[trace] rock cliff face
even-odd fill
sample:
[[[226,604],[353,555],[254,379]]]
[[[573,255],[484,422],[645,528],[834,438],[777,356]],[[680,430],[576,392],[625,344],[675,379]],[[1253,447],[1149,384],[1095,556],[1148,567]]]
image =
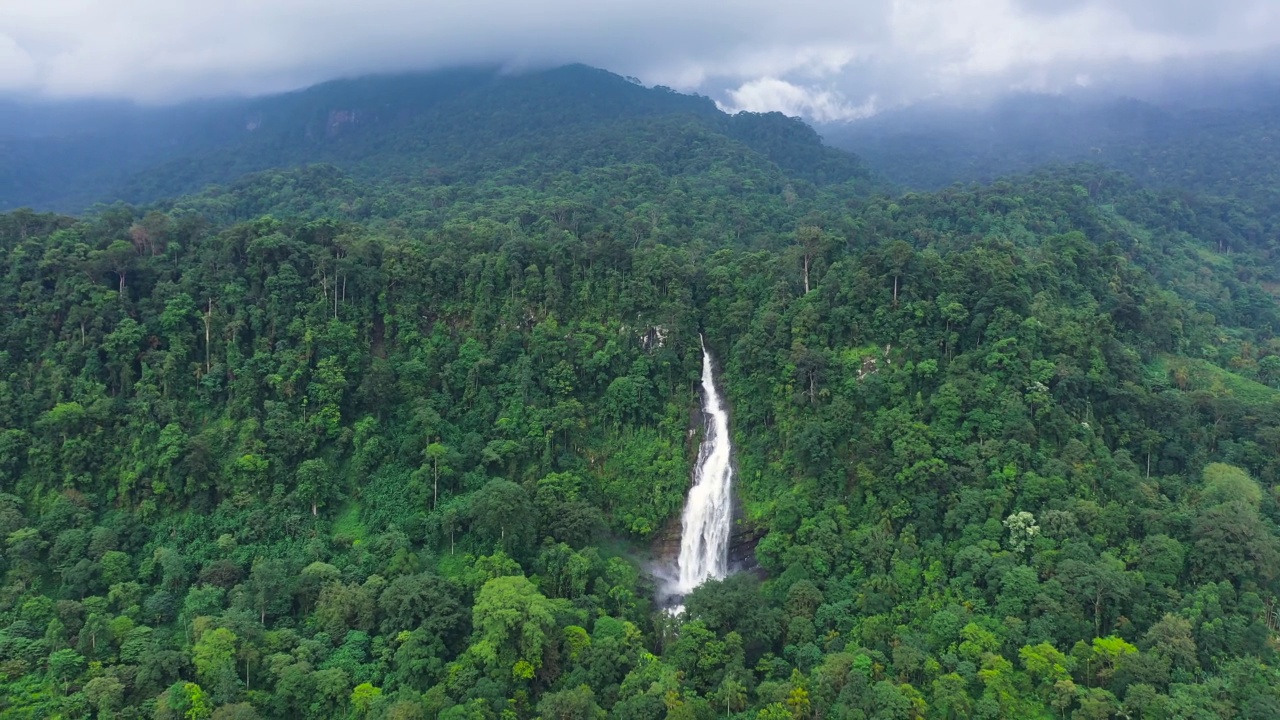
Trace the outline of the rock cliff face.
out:
[[[735,516],[729,546],[728,566],[731,573],[748,572],[762,573],[757,561],[755,553],[756,547],[767,531],[763,528],[749,522],[742,516],[741,509],[735,502]]]
[[[367,113],[354,109],[331,109],[326,123],[325,132],[326,137],[331,138],[338,136],[346,126],[354,126],[367,120]]]
[[[735,493],[733,522],[729,545],[729,569],[731,573],[753,571],[759,570],[755,555],[756,546],[766,533],[765,529],[750,522],[744,517],[738,496]],[[654,537],[651,547],[652,555],[657,566],[674,568],[680,551],[682,524],[682,518],[679,513],[670,517],[660,532]]]
[[[654,537],[651,548],[655,564],[659,567],[669,567],[674,568],[679,554],[682,528],[682,519],[680,514],[675,514],[668,519],[664,526]]]

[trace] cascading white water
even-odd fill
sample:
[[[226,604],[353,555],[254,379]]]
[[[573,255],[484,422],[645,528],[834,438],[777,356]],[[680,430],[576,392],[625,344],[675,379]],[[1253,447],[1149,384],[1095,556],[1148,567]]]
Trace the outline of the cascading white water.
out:
[[[723,578],[727,575],[729,538],[732,518],[731,491],[732,474],[730,441],[727,412],[723,407],[715,384],[711,357],[703,344],[702,384],[706,425],[705,436],[701,444],[693,486],[690,490],[683,515],[681,543],[677,566],[678,574],[674,591],[683,596],[709,578]]]

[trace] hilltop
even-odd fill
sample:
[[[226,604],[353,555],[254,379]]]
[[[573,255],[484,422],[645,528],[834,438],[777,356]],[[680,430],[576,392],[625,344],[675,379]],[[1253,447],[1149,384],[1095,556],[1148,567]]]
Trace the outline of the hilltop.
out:
[[[440,177],[471,181],[499,170],[522,169],[518,182],[539,182],[544,174],[644,159],[676,173],[686,172],[704,145],[716,145],[757,171],[820,184],[869,181],[857,158],[825,146],[809,126],[776,113],[725,115],[709,99],[658,88],[647,88],[612,73],[581,65],[508,76],[495,69],[468,69],[333,81],[293,93],[249,99],[191,103],[161,109],[110,105],[18,107],[0,131],[0,208],[77,211],[97,202],[149,202],[199,191],[207,185],[229,183],[253,171],[329,163],[365,179],[388,183],[424,183]],[[532,154],[545,158],[541,168],[525,164]]]

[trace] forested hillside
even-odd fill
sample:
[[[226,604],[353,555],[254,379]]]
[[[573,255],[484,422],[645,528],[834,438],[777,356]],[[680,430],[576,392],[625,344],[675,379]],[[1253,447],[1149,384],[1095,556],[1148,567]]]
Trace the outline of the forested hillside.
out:
[[[621,162],[677,163],[701,143],[738,143],[787,171],[791,177],[819,184],[869,180],[866,172],[852,156],[823,146],[810,126],[777,113],[725,115],[709,99],[642,86],[606,71],[578,65],[522,75],[508,75],[491,68],[334,81],[293,93],[251,99],[196,102],[166,108],[73,106],[0,107],[15,117],[0,122],[0,211],[29,206],[41,210],[82,211],[97,202],[149,202],[199,191],[211,183],[227,183],[251,172],[329,162],[362,179],[390,185],[421,184],[445,178],[453,183],[472,182],[521,167],[526,178]],[[631,136],[662,137],[658,148]],[[612,156],[640,151],[645,157]]]
[[[1158,191],[1118,173],[1079,166],[935,194],[878,195],[858,160],[820,146],[807,126],[775,116],[680,115],[627,106],[570,128],[498,117],[459,123],[446,170],[394,162],[405,142],[438,142],[411,122],[381,154],[317,155],[338,163],[264,172],[152,206],[115,205],[78,219],[23,210],[0,216],[0,716],[20,718],[1037,718],[1280,718],[1276,628],[1280,617],[1280,307],[1276,301],[1275,219],[1266,206],[1196,190]],[[697,448],[701,335],[716,358],[731,414],[743,532],[756,539],[757,570],[706,583],[675,617],[654,606],[653,570],[685,497]],[[235,173],[253,154],[211,155]]]
[[[1275,215],[1280,210],[1275,190],[1280,181],[1280,89],[1271,81],[1238,86],[1223,99],[1201,91],[1160,101],[1079,96],[1014,95],[985,107],[963,108],[941,104],[904,108],[862,121],[821,128],[829,143],[862,155],[876,171],[902,186],[933,190],[958,182],[990,182],[1013,173],[1024,173],[1049,164],[1091,163],[1118,169],[1150,186],[1245,198]]]

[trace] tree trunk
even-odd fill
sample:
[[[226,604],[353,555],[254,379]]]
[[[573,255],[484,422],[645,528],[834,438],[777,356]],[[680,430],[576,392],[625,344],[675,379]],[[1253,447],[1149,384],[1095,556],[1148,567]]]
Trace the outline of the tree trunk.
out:
[[[208,301],[208,309],[204,317],[205,335],[205,368],[206,375],[210,370],[210,332],[212,312],[212,297]]]

